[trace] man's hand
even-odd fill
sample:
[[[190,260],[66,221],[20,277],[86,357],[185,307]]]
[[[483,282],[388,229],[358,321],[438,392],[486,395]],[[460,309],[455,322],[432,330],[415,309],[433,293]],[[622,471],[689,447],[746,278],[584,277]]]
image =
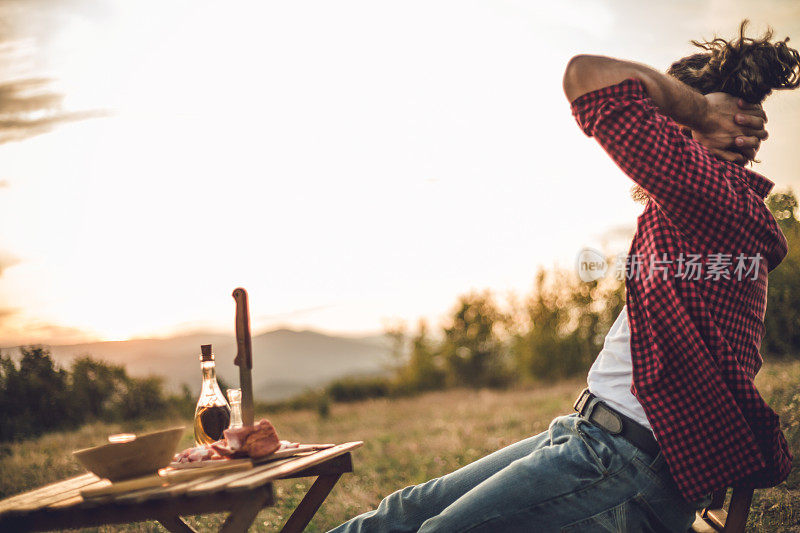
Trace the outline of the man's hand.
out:
[[[708,104],[706,114],[699,122],[698,126],[691,130],[693,138],[705,146],[716,156],[722,159],[742,165],[754,158],[762,140],[768,138],[768,132],[763,128],[768,118],[759,104],[747,104],[744,100],[725,93],[718,92],[704,95]]]

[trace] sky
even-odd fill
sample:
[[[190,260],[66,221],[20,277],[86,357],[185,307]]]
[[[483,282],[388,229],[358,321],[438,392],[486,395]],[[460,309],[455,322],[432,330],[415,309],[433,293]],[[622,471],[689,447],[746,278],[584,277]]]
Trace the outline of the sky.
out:
[[[800,45],[800,3],[792,1],[590,1],[548,2],[489,0],[328,1],[2,0],[0,12],[0,118],[29,109],[24,122],[0,121],[0,346],[164,336],[197,329],[233,330],[235,286],[248,289],[254,330],[289,326],[346,334],[377,332],[396,320],[440,322],[462,293],[489,288],[498,295],[529,293],[537,267],[570,266],[583,246],[607,246],[612,236],[629,236],[641,207],[629,198],[630,182],[596,143],[578,129],[562,90],[563,67],[575,53],[593,53],[637,61],[664,71],[672,61],[695,51],[689,40],[735,36],[742,18],[751,18],[750,36],[772,25],[776,37]],[[778,189],[800,188],[796,125],[800,115],[800,91],[782,91],[765,101],[770,137],[761,148],[755,170],[774,181]]]

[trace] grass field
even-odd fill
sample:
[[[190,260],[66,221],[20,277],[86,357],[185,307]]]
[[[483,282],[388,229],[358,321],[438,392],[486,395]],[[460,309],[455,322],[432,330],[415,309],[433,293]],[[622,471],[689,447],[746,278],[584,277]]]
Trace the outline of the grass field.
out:
[[[365,446],[354,453],[355,472],[343,477],[309,527],[309,531],[324,531],[359,513],[374,508],[383,496],[406,485],[418,483],[451,471],[503,446],[545,430],[555,416],[569,413],[575,396],[586,383],[582,378],[553,384],[505,391],[479,390],[456,390],[432,393],[412,398],[332,405],[329,418],[323,419],[311,410],[260,414],[272,420],[282,438],[304,442],[339,442],[363,440]],[[795,456],[795,468],[787,481],[774,488],[756,491],[747,531],[800,531],[800,475],[797,467],[800,457],[800,366],[799,362],[790,364],[766,364],[756,379],[759,390],[781,416]],[[3,447],[0,459],[0,495],[5,496],[82,472],[82,468],[71,459],[71,450],[102,442],[109,433],[164,427],[173,423],[162,422],[133,428],[108,425],[90,425],[77,431],[52,434],[36,439]],[[278,506],[263,511],[255,521],[252,531],[273,531],[285,520],[301,498],[307,486],[303,481],[287,480],[276,484]],[[99,528],[99,531],[164,531],[157,523],[145,522],[122,527]],[[198,519],[191,517],[187,520],[203,532],[223,522],[222,514]],[[192,445],[188,428],[182,445]]]

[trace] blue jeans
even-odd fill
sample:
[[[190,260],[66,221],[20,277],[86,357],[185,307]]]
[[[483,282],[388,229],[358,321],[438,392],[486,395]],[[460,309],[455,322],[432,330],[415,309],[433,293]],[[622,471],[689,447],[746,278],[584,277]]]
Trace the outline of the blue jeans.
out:
[[[701,501],[691,503],[684,500],[670,474],[661,453],[651,456],[622,437],[614,435],[573,413],[556,417],[546,431],[511,445],[442,477],[397,491],[383,499],[377,509],[363,514],[332,530],[336,533],[355,532],[500,532],[525,531],[548,532],[686,532],[694,520],[695,510],[710,504],[710,495]]]

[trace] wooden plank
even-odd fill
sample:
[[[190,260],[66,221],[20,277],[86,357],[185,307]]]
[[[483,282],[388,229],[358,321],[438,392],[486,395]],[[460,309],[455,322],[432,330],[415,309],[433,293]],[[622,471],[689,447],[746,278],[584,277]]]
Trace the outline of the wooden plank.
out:
[[[0,500],[0,513],[13,507],[20,502],[60,493],[68,491],[88,485],[99,480],[95,474],[87,473],[72,478],[49,484],[33,490],[22,493]]]
[[[197,485],[204,484],[219,478],[220,471],[214,472],[206,472],[206,475],[192,479],[179,483],[172,483],[165,486],[148,489],[144,489],[129,493],[124,493],[116,496],[114,500],[118,502],[139,503],[149,500],[158,499],[170,498],[184,494],[189,489]],[[238,471],[243,470],[252,469],[252,464],[241,463],[236,465],[236,468],[226,470],[226,472],[232,470]]]
[[[137,491],[150,490],[199,478],[252,469],[252,463],[248,461],[243,463],[223,464],[204,468],[169,471],[162,475],[152,475],[114,483],[103,487],[93,488],[81,491],[82,496],[87,499],[93,498],[112,497],[122,494]]]
[[[167,480],[156,474],[117,482],[111,483],[96,487],[90,487],[80,491],[81,496],[85,499],[111,497],[119,493],[132,491],[160,486],[166,484]]]
[[[249,470],[253,468],[253,464],[251,461],[237,462],[239,461],[212,466],[200,469],[194,469],[167,471],[163,476],[171,483],[181,482],[197,478],[208,474],[215,475],[238,472],[245,470]]]
[[[251,472],[248,476],[230,483],[226,487],[226,491],[250,490],[258,486],[259,484],[290,475],[294,473],[326,461],[332,458],[346,453],[363,445],[362,441],[347,443],[306,456],[294,459],[295,460],[258,472]]]
[[[80,503],[84,501],[82,497],[78,494],[69,498],[55,502],[47,506],[49,508],[55,508],[66,507]]]
[[[719,528],[720,532],[724,528],[727,520],[727,512],[722,509],[710,509],[705,513],[706,521],[715,527]]]
[[[146,489],[132,493],[126,493],[116,497],[114,501],[125,502],[135,502],[139,503],[144,501],[160,499],[167,499],[182,495],[193,486],[207,482],[217,477],[212,475],[206,476],[176,484],[169,485],[152,489]]]
[[[352,458],[350,452],[337,456],[327,461],[293,473],[283,476],[277,479],[283,479],[307,477],[311,477],[323,475],[330,475],[348,473],[353,471]]]
[[[184,493],[187,488],[195,484],[205,482],[215,477],[211,475],[196,479],[166,486],[140,490],[116,495],[113,499],[115,502],[124,503],[141,503],[151,499],[162,499],[176,496]]]
[[[732,493],[730,502],[728,506],[728,513],[725,522],[725,533],[744,533],[751,504],[754,490],[752,487],[734,487]]]
[[[289,448],[279,449],[263,459],[256,462],[258,463],[290,457],[333,447],[336,445],[332,444],[326,444],[318,445],[312,444],[308,445],[302,444],[295,448]]]
[[[302,533],[327,497],[341,476],[341,474],[335,474],[333,475],[323,475],[318,477],[301,502],[291,515],[282,529],[280,533]]]
[[[198,494],[218,490],[234,481],[241,480],[255,474],[259,474],[277,466],[290,463],[296,460],[296,458],[290,458],[255,467],[252,471],[241,473],[231,474],[221,478],[216,478],[204,483],[199,484],[194,486],[186,492],[190,494]],[[348,452],[319,464],[278,478],[303,477],[308,477],[326,474],[343,473],[352,471],[352,462]]]
[[[220,466],[220,464],[224,464],[228,465],[252,463],[252,461],[248,458],[242,458],[240,459],[235,459],[211,460],[179,463],[177,462],[172,462],[166,470],[170,471],[202,468],[214,468]]]
[[[229,511],[242,499],[265,497],[266,505],[273,503],[271,484],[267,484],[255,490],[242,494],[217,493],[193,497],[180,496],[171,499],[150,501],[140,504],[127,504],[111,502],[96,506],[90,501],[67,507],[38,509],[24,514],[10,513],[0,516],[0,531],[4,532],[61,530],[74,528],[126,523],[148,520],[158,520],[170,515],[194,515]]]
[[[58,494],[43,497],[33,502],[22,502],[18,504],[11,510],[8,512],[26,512],[37,509],[42,508],[68,500],[70,500],[76,497],[80,497],[80,492],[86,488],[105,486],[109,482],[106,480],[99,480],[94,483],[83,488],[78,488]]]
[[[186,523],[179,515],[171,515],[170,516],[166,516],[158,520],[166,529],[172,533],[197,533],[197,531]]]
[[[296,459],[288,458],[264,465],[256,467],[249,471],[230,474],[222,477],[218,477],[206,482],[191,488],[187,492],[192,495],[196,495],[201,493],[212,492],[223,488],[233,481],[239,480],[249,476],[255,473],[259,473],[272,468],[277,465],[287,463]]]
[[[218,476],[209,476],[207,477],[203,477],[177,484],[165,486],[159,489],[147,498],[148,500],[159,499],[168,499],[185,494],[187,490],[193,486],[207,482],[214,479]]]

